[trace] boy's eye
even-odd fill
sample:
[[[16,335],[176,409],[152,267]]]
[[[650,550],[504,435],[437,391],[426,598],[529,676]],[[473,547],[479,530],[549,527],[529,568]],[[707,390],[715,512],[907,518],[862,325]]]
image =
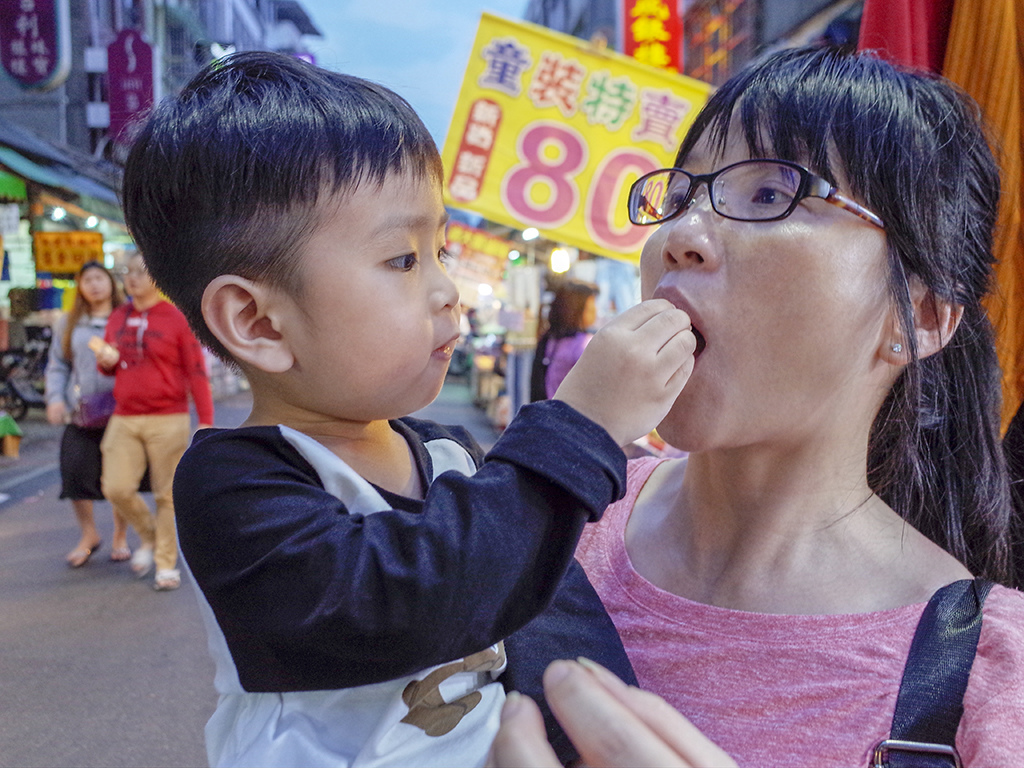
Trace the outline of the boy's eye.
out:
[[[441,247],[438,252],[438,260],[442,265],[446,267],[452,262],[454,258],[450,251],[445,247]]]
[[[417,259],[415,254],[410,253],[390,260],[387,262],[390,267],[403,271],[409,271],[415,267],[417,263]]]

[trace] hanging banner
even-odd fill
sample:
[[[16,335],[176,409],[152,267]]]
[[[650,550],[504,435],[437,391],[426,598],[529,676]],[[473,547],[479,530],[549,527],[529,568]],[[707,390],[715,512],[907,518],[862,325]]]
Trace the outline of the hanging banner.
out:
[[[151,107],[154,100],[154,63],[152,46],[144,39],[140,30],[125,29],[120,31],[114,41],[108,45],[108,97],[110,117],[108,135],[116,140],[123,139],[122,132],[131,121]]]
[[[625,204],[629,187],[640,174],[671,165],[683,134],[712,90],[708,84],[639,63],[630,57],[592,47],[580,40],[536,25],[510,21],[485,13],[482,17],[443,152],[446,173],[445,198],[448,205],[473,211],[492,221],[517,228],[536,227],[548,238],[608,257],[635,261],[650,230],[629,224]]]
[[[66,80],[70,69],[71,57],[69,0],[0,0],[0,62],[7,74],[26,90],[48,91],[60,85]]]
[[[623,50],[625,54],[652,66],[664,68],[676,72],[681,71],[682,29],[678,0],[623,0]]]

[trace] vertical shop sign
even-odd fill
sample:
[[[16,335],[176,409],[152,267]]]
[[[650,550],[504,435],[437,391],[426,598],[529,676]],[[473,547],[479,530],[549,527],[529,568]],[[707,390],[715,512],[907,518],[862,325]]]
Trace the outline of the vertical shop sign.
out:
[[[0,0],[0,62],[7,73],[22,87],[28,90],[46,91],[55,88],[65,81],[70,70],[69,0]]]
[[[624,53],[646,64],[675,71],[681,71],[682,25],[677,0],[624,0],[623,49]]]
[[[110,113],[109,136],[116,140],[120,138],[123,130],[132,120],[151,106],[154,98],[153,49],[138,30],[124,29],[108,47],[108,97]]]

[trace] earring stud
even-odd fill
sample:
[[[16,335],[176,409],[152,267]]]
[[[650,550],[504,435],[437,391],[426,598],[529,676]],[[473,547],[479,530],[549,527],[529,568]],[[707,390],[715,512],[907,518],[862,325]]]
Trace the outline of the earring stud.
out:
[[[892,347],[891,348],[892,352],[897,353],[897,354],[901,352],[903,348],[901,343],[895,343],[890,346]]]

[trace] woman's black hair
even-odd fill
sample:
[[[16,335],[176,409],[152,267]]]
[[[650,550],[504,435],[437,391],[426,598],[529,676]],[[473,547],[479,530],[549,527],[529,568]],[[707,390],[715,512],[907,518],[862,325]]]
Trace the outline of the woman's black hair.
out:
[[[546,318],[540,326],[540,333],[531,368],[530,398],[532,403],[547,398],[545,379],[550,360],[546,356],[547,343],[549,339],[557,339],[569,337],[586,330],[583,326],[583,318],[588,301],[598,295],[600,289],[594,284],[578,280],[566,279],[559,284],[548,309]]]
[[[724,149],[731,121],[737,120],[753,157],[779,157],[801,163],[835,184],[841,174],[845,188],[886,222],[890,290],[910,359],[875,417],[868,448],[868,478],[872,489],[908,522],[960,560],[973,573],[1010,584],[1013,578],[1009,552],[1010,499],[1006,468],[999,441],[1001,381],[992,328],[981,302],[992,286],[994,257],[991,250],[999,200],[999,171],[983,132],[978,106],[955,85],[937,76],[898,67],[872,56],[831,48],[800,48],[776,52],[733,77],[711,96],[681,145],[675,165],[682,165],[698,139]],[[917,280],[939,298],[964,308],[961,323],[943,350],[921,360],[918,356],[910,284]]]
[[[586,330],[582,323],[588,301],[598,295],[598,288],[594,284],[576,280],[565,280],[557,288],[548,310],[546,335],[550,338],[564,338]]]

